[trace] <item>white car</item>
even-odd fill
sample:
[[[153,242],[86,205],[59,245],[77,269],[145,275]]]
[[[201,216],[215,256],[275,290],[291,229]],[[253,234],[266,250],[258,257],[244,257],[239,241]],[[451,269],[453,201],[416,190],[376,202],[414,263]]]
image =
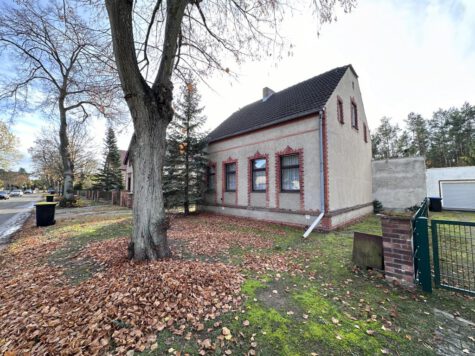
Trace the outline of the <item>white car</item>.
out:
[[[15,189],[16,190],[12,190],[10,193],[10,197],[18,197],[16,196],[20,197],[23,196],[23,192],[21,190]]]

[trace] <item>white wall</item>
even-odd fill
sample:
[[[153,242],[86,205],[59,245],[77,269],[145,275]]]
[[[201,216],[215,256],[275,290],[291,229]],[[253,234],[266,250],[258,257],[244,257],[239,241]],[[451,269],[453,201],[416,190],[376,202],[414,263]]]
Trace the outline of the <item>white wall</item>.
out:
[[[330,211],[352,207],[372,202],[371,140],[358,79],[349,68],[342,78],[326,105],[328,144],[329,186],[329,207]],[[351,98],[353,97],[357,105],[358,119],[358,130],[351,126]],[[337,118],[337,96],[343,100],[344,124],[340,123]],[[364,141],[364,134],[363,123],[367,129],[367,142]]]
[[[456,167],[434,168],[427,169],[426,174],[427,196],[432,197],[440,197],[439,182],[445,180],[475,180],[475,166],[469,166],[465,167]]]

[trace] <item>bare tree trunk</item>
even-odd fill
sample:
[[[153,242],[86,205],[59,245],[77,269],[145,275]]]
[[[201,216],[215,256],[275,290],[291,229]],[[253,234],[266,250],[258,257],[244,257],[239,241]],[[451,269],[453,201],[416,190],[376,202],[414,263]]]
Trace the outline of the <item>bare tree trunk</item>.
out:
[[[166,128],[169,122],[164,113],[160,114],[155,105],[147,105],[140,103],[131,104],[136,114],[148,120],[141,120],[135,131],[134,141],[132,145],[132,155],[134,182],[133,204],[134,222],[133,236],[129,244],[129,258],[137,260],[154,260],[171,256],[167,238],[168,222],[164,206],[164,201],[162,189],[162,172],[166,149]]]
[[[67,134],[67,127],[66,112],[64,104],[64,97],[60,97],[59,101],[60,121],[60,152],[63,165],[63,174],[64,178],[63,193],[64,198],[69,199],[73,199],[74,195],[73,186],[73,168],[72,166],[69,148],[69,140]]]
[[[134,2],[129,0],[106,0],[106,5],[110,20],[113,46],[120,79],[124,93],[134,124],[134,141],[131,147],[134,179],[133,209],[134,213],[134,230],[129,246],[129,258],[137,260],[154,260],[171,256],[167,240],[168,223],[165,212],[162,188],[162,170],[165,156],[166,144],[166,129],[173,116],[172,102],[173,96],[173,87],[171,80],[175,55],[177,47],[177,41],[185,8],[189,0],[177,0],[167,3],[167,17],[165,33],[165,44],[161,62],[154,84],[150,87],[142,76],[137,62],[132,23],[132,11]]]

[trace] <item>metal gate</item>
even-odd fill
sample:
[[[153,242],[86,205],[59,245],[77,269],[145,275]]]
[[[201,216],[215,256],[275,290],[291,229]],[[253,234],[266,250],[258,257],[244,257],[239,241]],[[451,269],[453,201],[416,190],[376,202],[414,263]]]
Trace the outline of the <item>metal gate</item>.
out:
[[[434,283],[436,287],[441,287],[472,294],[475,294],[475,223],[451,221],[439,220],[431,220],[432,243]]]

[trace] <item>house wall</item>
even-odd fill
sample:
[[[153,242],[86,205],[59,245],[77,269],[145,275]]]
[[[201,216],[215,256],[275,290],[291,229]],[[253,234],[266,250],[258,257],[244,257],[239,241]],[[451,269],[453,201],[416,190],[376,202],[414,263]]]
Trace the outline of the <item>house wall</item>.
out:
[[[372,193],[371,140],[360,89],[358,79],[352,70],[348,69],[328,101],[326,105],[326,115],[328,158],[328,165],[327,204],[326,211],[331,215],[340,215],[332,219],[332,225],[340,225],[347,221],[353,220],[360,216],[371,212]],[[353,99],[356,104],[358,115],[358,129],[353,128],[351,124],[351,103]],[[337,115],[337,106],[338,96],[343,102],[343,112],[344,124],[339,123]],[[363,123],[367,129],[367,143],[364,139]],[[353,209],[353,212],[345,211],[349,209]]]
[[[412,157],[410,158],[405,158],[382,160],[377,160],[372,162],[373,176],[373,199],[379,200],[385,208],[394,209],[404,209],[420,203],[426,196],[426,169],[424,157]]]
[[[475,180],[475,166],[469,166],[465,167],[456,167],[434,168],[427,169],[426,174],[427,196],[432,197],[440,197],[439,182],[445,180]]]
[[[124,188],[132,193],[133,191],[133,167],[131,162],[129,158],[126,168],[125,179]],[[128,180],[130,177],[130,185],[129,187]]]
[[[205,193],[205,205],[204,209],[237,215],[257,218],[262,215],[262,219],[269,220],[276,220],[285,219],[281,222],[305,225],[309,223],[313,217],[318,216],[320,205],[319,130],[318,116],[315,115],[295,120],[268,128],[213,143],[208,146],[208,157],[211,164],[216,165],[216,187],[214,191]],[[301,173],[301,193],[279,193],[280,181],[279,154],[286,154],[299,151],[301,159],[300,165]],[[251,185],[251,173],[250,160],[257,157],[267,158],[267,192],[263,193],[252,192]],[[224,192],[224,163],[237,161],[237,192]],[[235,212],[240,209],[248,211]]]

